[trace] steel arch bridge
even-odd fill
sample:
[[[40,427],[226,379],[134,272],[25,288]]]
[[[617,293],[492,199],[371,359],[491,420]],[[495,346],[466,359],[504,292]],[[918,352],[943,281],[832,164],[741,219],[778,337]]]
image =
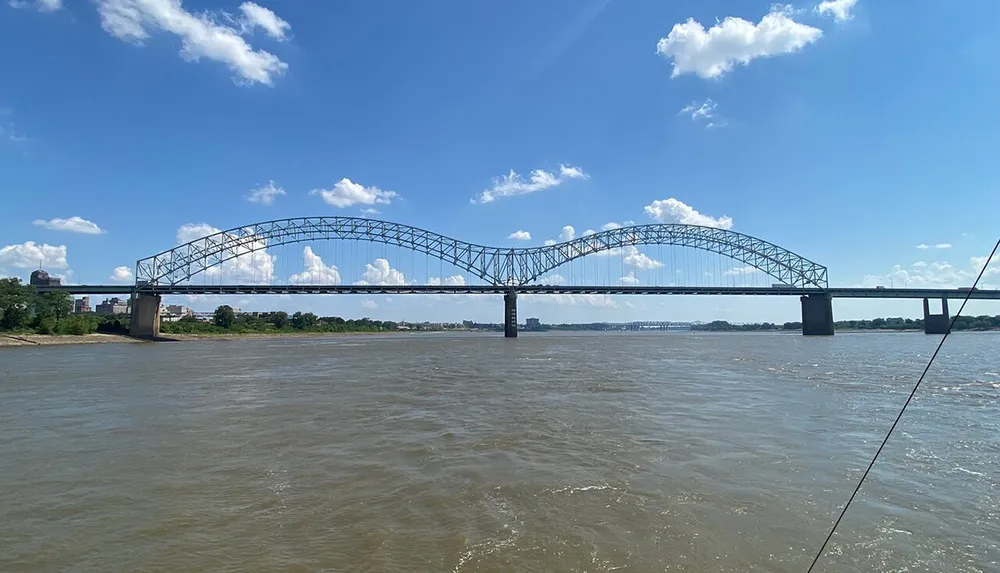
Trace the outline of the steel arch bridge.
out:
[[[522,248],[493,247],[464,242],[412,226],[373,219],[350,217],[308,217],[268,221],[217,232],[138,261],[136,265],[136,289],[141,291],[143,286],[176,285],[223,263],[280,245],[319,240],[355,240],[393,245],[432,256],[464,270],[494,285],[514,288],[530,284],[552,270],[581,257],[630,246],[655,245],[674,245],[718,253],[757,269],[788,286],[828,288],[827,268],[793,252],[758,238],[732,231],[702,226],[675,224],[653,224],[624,227],[603,231],[549,246]]]

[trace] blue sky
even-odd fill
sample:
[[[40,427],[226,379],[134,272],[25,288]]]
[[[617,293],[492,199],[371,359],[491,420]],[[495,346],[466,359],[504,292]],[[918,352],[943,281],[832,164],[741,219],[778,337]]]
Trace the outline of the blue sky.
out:
[[[721,225],[774,242],[827,266],[833,285],[969,285],[994,240],[1000,197],[998,78],[993,71],[1000,47],[992,26],[1000,16],[1000,2],[969,0],[944,8],[936,1],[813,0],[782,6],[750,0],[649,2],[613,0],[366,2],[115,0],[6,0],[0,8],[0,274],[25,277],[37,263],[75,283],[110,283],[118,268],[175,245],[183,235],[283,217],[321,215],[376,216],[486,245],[530,245],[557,239],[568,224],[576,235],[612,222],[677,222]],[[665,299],[582,297],[523,301],[521,315],[537,314],[545,320],[668,319],[795,320],[797,300]],[[391,318],[501,320],[496,300],[301,297],[227,301],[248,308],[308,308],[323,313]],[[916,302],[837,301],[837,318],[919,314]],[[378,262],[340,258],[339,276],[352,281]],[[300,245],[294,255],[296,275],[309,265]],[[189,304],[209,310],[219,299],[198,299]],[[337,247],[313,245],[329,259]],[[528,232],[530,240],[508,238],[517,231]],[[390,271],[403,264],[386,255]],[[973,311],[1000,313],[989,304]]]

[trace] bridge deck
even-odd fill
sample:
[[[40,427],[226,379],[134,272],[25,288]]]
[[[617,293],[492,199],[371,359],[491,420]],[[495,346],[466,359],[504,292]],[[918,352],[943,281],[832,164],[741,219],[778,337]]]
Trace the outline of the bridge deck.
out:
[[[518,294],[597,294],[620,295],[686,295],[795,296],[828,293],[835,298],[915,299],[932,298],[964,299],[969,294],[967,290],[957,289],[842,288],[752,287],[663,287],[641,286],[607,286],[603,287],[527,285],[517,287]],[[170,286],[144,286],[141,292],[160,295],[184,295],[203,294],[226,295],[284,294],[503,294],[507,287],[486,285],[442,285],[438,286],[424,285],[201,285],[185,284]],[[99,294],[106,295],[129,295],[135,290],[132,285],[65,285],[56,287],[38,287],[38,292],[59,291],[77,295]],[[1000,300],[1000,290],[976,290],[971,293],[970,299]]]

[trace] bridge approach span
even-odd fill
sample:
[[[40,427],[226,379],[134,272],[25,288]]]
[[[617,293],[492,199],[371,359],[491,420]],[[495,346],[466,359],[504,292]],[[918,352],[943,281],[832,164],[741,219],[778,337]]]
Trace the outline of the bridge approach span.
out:
[[[825,289],[789,287],[658,287],[636,286],[575,286],[525,285],[516,288],[518,294],[678,295],[729,296],[789,296],[828,295],[832,298],[925,299],[941,299],[962,300],[969,294],[969,298],[979,300],[1000,300],[1000,290],[978,290],[970,292],[963,289],[891,289],[836,287]],[[158,295],[255,295],[278,294],[382,294],[391,295],[414,294],[485,294],[500,295],[508,292],[510,287],[487,285],[315,285],[285,284],[207,285],[180,284],[171,286],[166,285],[146,286],[140,292]],[[136,292],[136,287],[129,285],[62,285],[54,287],[36,287],[39,292],[65,292],[76,295],[129,295]]]

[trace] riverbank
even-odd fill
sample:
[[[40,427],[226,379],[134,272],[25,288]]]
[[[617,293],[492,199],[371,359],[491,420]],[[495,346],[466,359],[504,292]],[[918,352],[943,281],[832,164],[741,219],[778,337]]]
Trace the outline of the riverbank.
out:
[[[406,333],[397,331],[377,332],[358,331],[354,332],[330,332],[234,333],[172,333],[162,334],[153,342],[179,342],[203,340],[232,340],[298,338],[311,338],[341,336],[380,336]],[[140,339],[122,335],[97,333],[82,335],[50,335],[28,334],[0,334],[0,347],[44,346],[82,344],[119,343],[137,343],[152,342],[147,339]]]
[[[50,335],[28,334],[0,334],[0,347],[39,346],[82,344],[118,343],[137,343],[143,341],[123,335],[99,333],[83,335]]]
[[[169,333],[161,334],[157,340],[168,341],[226,340],[261,339],[302,338],[319,338],[345,336],[379,336],[405,334],[407,331],[386,331],[382,332],[362,331],[330,332],[274,332],[222,333]]]

